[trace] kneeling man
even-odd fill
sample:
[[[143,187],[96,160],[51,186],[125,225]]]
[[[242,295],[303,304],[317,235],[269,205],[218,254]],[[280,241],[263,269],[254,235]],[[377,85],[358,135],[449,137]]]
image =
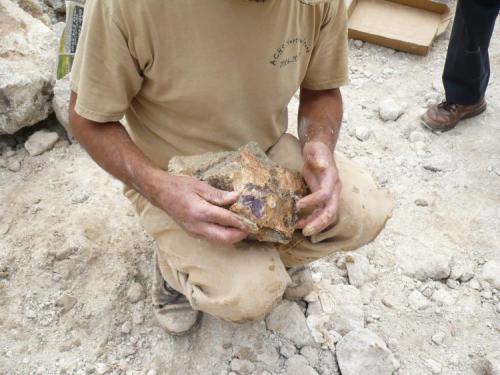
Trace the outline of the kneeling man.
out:
[[[185,334],[198,322],[202,311],[232,322],[246,322],[264,317],[283,297],[300,298],[308,291],[296,283],[304,279],[304,265],[334,252],[355,249],[371,241],[382,228],[390,213],[392,203],[384,191],[378,189],[370,175],[334,153],[342,117],[342,102],[339,87],[347,83],[347,46],[346,13],[343,0],[226,0],[214,1],[180,0],[175,1],[87,0],[84,23],[71,78],[70,120],[72,133],[98,164],[125,184],[125,194],[134,206],[146,231],[156,239],[156,268],[153,290],[153,306],[160,325],[172,334]],[[298,207],[313,212],[299,221],[293,240],[286,245],[246,241],[247,231],[235,215],[224,207],[238,200],[238,193],[218,190],[193,178],[171,175],[166,171],[170,158],[177,155],[193,155],[213,151],[234,150],[251,141],[256,141],[272,160],[285,167],[302,172],[311,193],[298,201]],[[299,139],[287,134],[287,104],[300,88]]]

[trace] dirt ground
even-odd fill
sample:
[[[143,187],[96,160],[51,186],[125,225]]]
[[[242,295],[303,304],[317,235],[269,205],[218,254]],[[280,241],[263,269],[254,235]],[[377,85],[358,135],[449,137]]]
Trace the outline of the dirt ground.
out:
[[[385,229],[374,242],[359,250],[376,269],[376,279],[362,288],[366,326],[383,338],[401,363],[398,375],[454,374],[459,375],[485,375],[484,357],[500,348],[500,292],[480,278],[483,265],[490,260],[500,260],[500,147],[500,32],[497,27],[490,48],[492,76],[487,95],[488,109],[482,116],[465,121],[456,129],[444,134],[435,134],[421,128],[419,117],[429,103],[443,95],[440,79],[450,32],[438,39],[427,57],[419,57],[367,44],[360,46],[350,42],[351,85],[343,89],[346,115],[338,149],[373,172],[378,182],[392,190],[396,200],[396,208]],[[37,157],[24,156],[23,151],[16,151],[23,163],[21,170],[15,173],[0,167],[0,374],[225,374],[231,372],[229,362],[248,350],[254,353],[255,374],[285,373],[280,338],[266,329],[264,322],[238,326],[204,316],[200,330],[188,337],[174,338],[167,336],[155,324],[150,306],[153,242],[142,230],[129,203],[121,194],[121,185],[96,166],[79,145],[60,142],[53,150]],[[461,282],[418,277],[418,271],[443,259],[450,264],[463,262],[472,265],[472,279]],[[345,254],[337,254],[312,264],[315,279],[346,283],[345,272],[336,263]],[[378,115],[379,102],[387,97],[405,105],[405,112],[396,122],[383,122]],[[409,304],[409,296],[415,289],[430,297],[436,291],[445,291],[445,299],[429,298],[427,307],[417,310]],[[139,302],[133,303],[126,296],[132,282],[138,282],[144,290]],[[297,101],[295,97],[290,106],[290,132],[295,133]],[[334,366],[326,360],[315,367],[319,373],[336,373]],[[371,133],[369,139],[361,143],[356,136],[356,129],[362,126]],[[430,338],[440,331],[445,338],[437,344]]]

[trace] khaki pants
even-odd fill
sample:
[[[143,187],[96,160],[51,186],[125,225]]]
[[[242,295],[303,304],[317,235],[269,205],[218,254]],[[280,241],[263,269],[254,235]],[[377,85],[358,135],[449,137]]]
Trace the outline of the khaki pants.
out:
[[[343,187],[337,224],[330,229],[311,238],[304,238],[298,230],[291,243],[284,245],[244,241],[234,245],[223,247],[213,245],[203,240],[190,237],[164,212],[151,204],[134,190],[126,189],[125,194],[133,204],[145,229],[157,242],[157,259],[159,271],[155,282],[162,282],[160,274],[172,287],[186,296],[193,308],[232,322],[243,322],[263,318],[279,302],[290,279],[284,267],[303,265],[335,252],[353,250],[371,242],[382,229],[392,211],[392,200],[385,190],[378,189],[370,174],[340,155],[335,155]],[[284,167],[300,171],[303,165],[300,145],[296,137],[286,134],[268,152],[269,157]]]

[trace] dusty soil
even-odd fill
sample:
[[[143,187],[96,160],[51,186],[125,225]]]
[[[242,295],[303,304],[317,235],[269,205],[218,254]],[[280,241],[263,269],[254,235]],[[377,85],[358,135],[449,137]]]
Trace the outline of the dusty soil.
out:
[[[449,33],[438,39],[428,57],[414,56],[367,44],[359,48],[350,41],[351,85],[343,89],[346,117],[338,148],[352,159],[372,170],[378,181],[393,191],[397,204],[392,218],[377,240],[358,251],[367,256],[377,272],[377,279],[362,288],[366,326],[381,336],[400,361],[399,375],[453,374],[484,375],[484,357],[500,347],[500,292],[481,280],[481,270],[486,261],[500,258],[500,149],[498,145],[500,125],[500,32],[497,26],[490,49],[492,76],[487,95],[489,106],[483,116],[465,121],[456,129],[444,134],[434,134],[423,129],[418,118],[428,103],[442,95],[440,79]],[[121,186],[93,163],[79,145],[61,142],[54,150],[37,157],[24,157],[21,170],[15,173],[0,167],[0,374],[89,374],[93,373],[142,374],[226,374],[232,358],[255,352],[256,373],[283,373],[285,357],[279,355],[281,339],[266,329],[264,322],[241,326],[230,324],[205,316],[200,330],[188,337],[174,338],[167,336],[155,324],[150,306],[153,242],[142,230],[129,203],[121,194]],[[454,284],[446,280],[417,280],[412,267],[428,260],[431,264],[436,256],[456,262],[463,261],[472,264],[474,276],[470,281]],[[346,283],[345,271],[335,262],[345,254],[337,254],[312,265],[315,279]],[[408,297],[414,289],[429,295],[436,290],[444,290],[453,298],[447,304],[429,299],[429,306],[421,311],[409,306]],[[397,122],[383,122],[378,115],[379,101],[390,97],[407,106],[403,115]],[[130,303],[127,291],[134,280],[142,285],[145,293],[138,303]],[[77,302],[67,311],[56,302],[63,293],[75,297]],[[297,101],[295,97],[290,106],[290,131],[295,133]],[[365,126],[372,134],[363,143],[356,138],[356,127]],[[319,373],[336,373],[326,359],[325,364],[316,366]],[[435,344],[430,338],[438,332],[444,332],[443,343]]]

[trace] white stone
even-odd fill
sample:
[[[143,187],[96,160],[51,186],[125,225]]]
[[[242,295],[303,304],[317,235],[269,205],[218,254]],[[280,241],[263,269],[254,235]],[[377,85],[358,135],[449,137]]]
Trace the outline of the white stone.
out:
[[[396,121],[404,112],[404,107],[397,103],[392,99],[386,99],[381,101],[379,105],[379,115],[382,120],[387,121]]]
[[[59,135],[55,132],[50,132],[42,130],[36,132],[30,136],[24,145],[25,148],[31,156],[36,156],[41,154],[52,149],[55,144],[59,139]]]
[[[64,312],[69,311],[77,302],[77,298],[68,294],[64,293],[56,300],[56,306],[61,307]]]
[[[474,268],[475,266],[473,262],[467,259],[463,258],[453,257],[451,264],[451,270],[449,278],[455,280],[459,280],[462,282],[466,282],[474,277]]]
[[[363,47],[364,43],[363,41],[359,40],[354,40],[354,46],[359,49],[361,49]]]
[[[425,363],[427,367],[428,367],[432,374],[433,375],[437,375],[441,374],[442,370],[442,365],[439,363],[431,359],[428,359]]]
[[[231,370],[232,370],[239,374],[244,375],[250,375],[255,369],[255,364],[248,360],[240,359],[236,358],[231,361],[230,366]]]
[[[363,126],[357,126],[355,130],[355,136],[358,140],[362,142],[366,141],[370,138],[371,134],[371,132],[367,127]]]
[[[482,273],[481,275],[483,280],[487,281],[491,286],[497,289],[500,289],[500,261],[495,260],[491,260],[489,261],[483,265]]]
[[[460,283],[456,280],[450,279],[448,279],[446,283],[447,286],[451,289],[458,289],[460,287]]]
[[[349,283],[354,286],[358,287],[358,288],[362,286],[366,283],[373,280],[374,272],[370,265],[368,258],[361,254],[355,253],[351,253],[346,256],[345,260],[348,273]]]
[[[433,335],[431,339],[433,343],[434,343],[437,345],[441,345],[446,337],[446,335],[444,332],[440,331]]]
[[[311,367],[309,365],[306,358],[301,355],[294,355],[286,361],[286,375],[318,375],[316,371]]]
[[[421,281],[425,281],[429,279],[437,280],[446,279],[450,274],[451,253],[441,253],[433,251],[421,250],[423,251],[414,251],[411,253],[406,252],[399,254],[398,258],[406,274],[415,278]]]
[[[469,287],[475,290],[480,290],[481,288],[481,286],[478,280],[474,278],[475,279],[470,280],[469,283]]]
[[[285,358],[289,358],[293,356],[296,352],[296,349],[294,345],[289,343],[284,343],[280,348],[280,354],[284,356]]]
[[[337,345],[336,350],[338,362],[342,375],[359,375],[363,374],[378,375],[387,375],[391,374],[399,368],[399,363],[381,338],[371,331],[367,329],[359,329],[349,332]]]
[[[70,75],[68,74],[63,78],[56,81],[53,91],[54,91],[54,96],[52,100],[52,105],[56,116],[59,122],[66,130],[70,135],[69,126],[69,113],[70,87]]]
[[[353,286],[349,285],[333,285],[328,288],[334,302],[334,310],[330,317],[330,321],[333,329],[343,335],[355,329],[359,329],[364,327],[364,316],[363,307],[359,290]]]
[[[314,340],[308,328],[305,316],[303,314],[300,308],[295,302],[289,301],[284,301],[276,307],[266,319],[266,324],[268,329],[273,331],[290,340],[300,347],[308,345],[314,345]]]
[[[129,288],[127,292],[127,296],[130,302],[135,303],[139,302],[143,297],[143,289],[141,284],[137,282],[133,282]]]
[[[317,367],[317,366],[319,362],[319,351],[317,348],[310,346],[306,346],[301,349],[300,354],[306,358],[309,364],[313,367]]]
[[[328,330],[326,326],[329,321],[329,317],[328,314],[322,314],[318,315],[314,314],[308,316],[306,320],[310,331],[315,341],[316,342],[321,344],[326,342],[328,338]]]
[[[101,375],[109,373],[111,370],[111,369],[107,364],[103,363],[97,363],[95,366],[95,370],[98,375]]]
[[[12,134],[24,127],[32,125],[46,118],[52,111],[51,103],[54,71],[56,66],[57,57],[58,41],[53,31],[41,22],[24,11],[13,2],[9,0],[0,0],[0,62],[0,91],[4,100],[0,100],[0,134]]]
[[[439,289],[433,293],[431,299],[436,302],[440,305],[452,305],[455,303],[455,299],[449,292],[444,289]]]
[[[500,351],[499,351],[488,354],[486,357],[486,375],[500,375]]]
[[[430,302],[429,301],[423,294],[416,290],[415,290],[408,296],[408,301],[411,307],[415,310],[420,310],[424,309],[429,306]]]

